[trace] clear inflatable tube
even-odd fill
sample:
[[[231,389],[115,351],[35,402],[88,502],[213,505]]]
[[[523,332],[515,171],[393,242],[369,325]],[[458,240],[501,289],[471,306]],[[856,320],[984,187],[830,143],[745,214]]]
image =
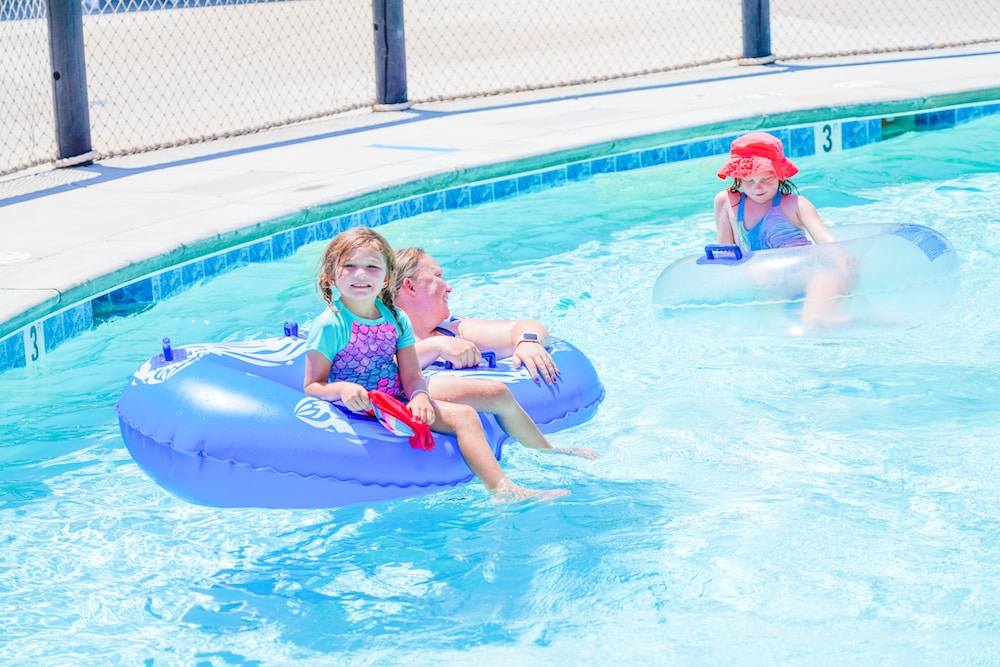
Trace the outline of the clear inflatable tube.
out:
[[[960,261],[950,242],[940,232],[918,224],[853,224],[832,229],[838,242],[744,253],[734,246],[708,246],[705,254],[682,258],[667,266],[656,279],[651,303],[667,318],[736,332],[853,333],[884,328],[914,326],[935,317],[953,298],[959,285]],[[809,322],[809,313],[819,313],[815,321]]]

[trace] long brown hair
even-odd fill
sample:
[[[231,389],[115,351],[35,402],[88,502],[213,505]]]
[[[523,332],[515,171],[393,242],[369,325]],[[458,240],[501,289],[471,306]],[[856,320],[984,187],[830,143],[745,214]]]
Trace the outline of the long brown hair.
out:
[[[382,235],[367,227],[356,227],[337,234],[329,243],[320,262],[317,277],[317,286],[325,302],[333,309],[333,286],[334,278],[348,256],[356,250],[362,248],[369,248],[379,253],[383,258],[386,269],[386,282],[378,296],[389,309],[399,325],[399,319],[394,302],[396,279],[396,258],[395,253],[388,242]]]

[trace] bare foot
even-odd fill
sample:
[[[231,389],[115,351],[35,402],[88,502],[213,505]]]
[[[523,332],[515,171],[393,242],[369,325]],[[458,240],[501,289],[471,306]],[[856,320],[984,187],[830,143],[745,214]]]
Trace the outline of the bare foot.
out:
[[[549,500],[570,495],[569,489],[532,490],[515,484],[505,477],[494,491],[493,502],[519,502],[531,500]]]
[[[553,452],[584,458],[591,460],[597,459],[599,455],[597,451],[589,448],[581,448],[557,447],[552,450]]]

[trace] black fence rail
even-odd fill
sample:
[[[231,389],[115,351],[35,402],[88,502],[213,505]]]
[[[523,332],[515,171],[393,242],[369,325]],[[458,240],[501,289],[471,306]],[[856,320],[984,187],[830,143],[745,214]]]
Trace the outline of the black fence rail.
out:
[[[1000,42],[1000,8],[994,0],[912,0],[904,5],[886,0],[628,0],[507,0],[501,3],[453,0],[0,0],[0,109],[3,119],[0,147],[0,176],[49,163],[60,166],[248,133],[362,108],[395,109],[410,104],[614,79],[731,61],[749,64],[813,57],[927,49]]]

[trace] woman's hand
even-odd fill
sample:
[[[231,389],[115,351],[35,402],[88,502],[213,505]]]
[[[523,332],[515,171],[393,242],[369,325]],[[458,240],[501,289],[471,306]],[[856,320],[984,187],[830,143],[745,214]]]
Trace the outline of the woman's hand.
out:
[[[543,378],[546,384],[552,384],[559,377],[559,370],[551,355],[543,345],[532,341],[522,341],[515,348],[512,357],[515,370],[523,365],[535,382],[539,382],[539,377]]]
[[[479,348],[473,343],[461,338],[445,336],[436,336],[433,340],[438,347],[438,356],[445,361],[450,363],[456,368],[470,368],[478,366],[482,358]]]

